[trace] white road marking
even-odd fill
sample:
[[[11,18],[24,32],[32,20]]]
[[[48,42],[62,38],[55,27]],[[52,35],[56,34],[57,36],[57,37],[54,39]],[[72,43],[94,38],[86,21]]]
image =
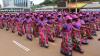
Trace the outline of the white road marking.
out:
[[[53,45],[58,45],[56,44],[51,42],[47,42]],[[38,39],[40,38],[35,38]]]
[[[13,40],[13,44],[14,43],[23,49],[27,51],[29,51],[31,50],[17,42]]]

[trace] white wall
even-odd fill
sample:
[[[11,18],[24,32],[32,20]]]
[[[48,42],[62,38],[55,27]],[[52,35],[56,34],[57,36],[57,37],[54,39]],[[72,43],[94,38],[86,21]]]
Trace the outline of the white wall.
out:
[[[14,6],[14,0],[9,0],[9,6]]]
[[[30,8],[30,0],[28,0],[28,8]]]

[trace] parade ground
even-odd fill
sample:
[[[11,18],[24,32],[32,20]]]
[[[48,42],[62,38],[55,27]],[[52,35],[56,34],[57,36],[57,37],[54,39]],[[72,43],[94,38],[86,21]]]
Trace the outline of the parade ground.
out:
[[[20,36],[18,34],[17,29],[15,33],[12,33],[11,30],[7,31],[5,29],[4,27],[4,29],[0,29],[0,46],[1,44],[0,49],[0,56],[64,56],[64,55],[60,53],[60,48],[62,39],[61,38],[57,38],[56,36],[55,40],[56,39],[54,43],[52,42],[47,43],[49,44],[49,48],[40,47],[39,44],[39,38],[34,38],[33,36],[33,41],[29,41],[26,37],[26,35]],[[82,54],[76,51],[73,51],[73,56],[100,56],[100,41],[98,41],[98,39],[100,36],[100,31],[97,32],[98,36],[92,36],[95,38],[91,40],[89,40],[89,44],[86,44],[82,45],[82,47],[84,51],[84,53]]]

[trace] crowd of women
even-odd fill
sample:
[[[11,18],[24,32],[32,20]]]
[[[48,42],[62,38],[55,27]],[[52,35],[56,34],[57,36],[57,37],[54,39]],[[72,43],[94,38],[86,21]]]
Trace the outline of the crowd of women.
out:
[[[32,41],[32,34],[35,37],[39,37],[39,43],[41,47],[49,48],[48,43],[49,45],[48,40],[52,42],[56,41],[55,38],[56,37],[62,38],[61,46],[60,50],[62,54],[69,56],[72,56],[72,50],[75,50],[81,53],[85,53],[84,52],[82,49],[82,44],[88,44],[89,42],[88,38],[89,39],[93,39],[92,35],[93,35],[97,36],[96,32],[100,30],[99,28],[100,26],[100,13],[98,12],[81,12],[77,13],[73,12],[69,12],[63,11],[65,12],[32,12],[24,13],[8,14],[4,14],[6,13],[0,14],[0,28],[3,29],[5,27],[8,32],[9,28],[11,28],[11,30],[14,34],[16,28],[17,28],[18,34],[19,35],[21,36],[25,34],[26,33],[27,40],[28,39]]]

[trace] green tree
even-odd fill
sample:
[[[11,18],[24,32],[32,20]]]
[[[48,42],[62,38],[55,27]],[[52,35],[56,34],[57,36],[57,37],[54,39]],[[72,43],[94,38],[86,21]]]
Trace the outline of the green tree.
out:
[[[43,2],[39,4],[42,5],[48,5],[57,4],[57,2],[62,1],[60,0],[46,0]],[[92,1],[90,0],[76,0],[79,2],[88,1]],[[75,2],[75,0],[71,0],[71,2]],[[62,0],[64,1],[65,1],[67,0]],[[69,0],[68,1],[69,3]]]

